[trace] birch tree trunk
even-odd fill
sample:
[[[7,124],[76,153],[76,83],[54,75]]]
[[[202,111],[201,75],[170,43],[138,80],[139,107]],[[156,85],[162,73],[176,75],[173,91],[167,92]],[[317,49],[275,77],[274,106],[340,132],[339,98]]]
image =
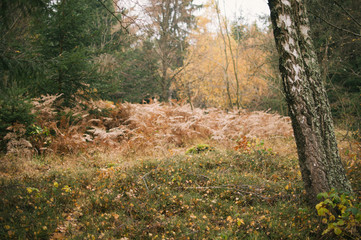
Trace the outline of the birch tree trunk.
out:
[[[279,54],[279,66],[283,81],[284,89],[291,119],[297,146],[300,168],[308,198],[311,204],[315,204],[317,200],[316,197],[318,193],[328,191],[332,188],[350,192],[352,191],[351,186],[346,176],[338,151],[330,109],[326,92],[321,77],[320,69],[311,39],[309,35],[310,28],[305,6],[303,0],[269,0],[268,2],[271,12],[271,17],[277,49]]]

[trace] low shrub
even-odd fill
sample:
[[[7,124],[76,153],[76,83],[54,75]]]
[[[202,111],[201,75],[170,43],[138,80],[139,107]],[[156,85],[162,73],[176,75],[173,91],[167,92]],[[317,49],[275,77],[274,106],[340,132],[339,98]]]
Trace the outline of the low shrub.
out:
[[[317,212],[320,217],[322,217],[322,223],[327,224],[327,228],[323,231],[322,235],[335,235],[341,237],[356,239],[360,239],[361,235],[361,205],[352,195],[345,193],[339,193],[333,189],[329,192],[321,193],[316,197],[320,200],[324,199],[320,203],[316,205]]]

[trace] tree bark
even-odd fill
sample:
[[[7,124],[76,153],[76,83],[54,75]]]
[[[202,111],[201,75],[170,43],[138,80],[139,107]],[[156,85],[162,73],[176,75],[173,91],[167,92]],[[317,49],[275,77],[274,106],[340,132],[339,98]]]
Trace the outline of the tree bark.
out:
[[[279,54],[279,68],[282,76],[284,89],[291,119],[297,146],[300,167],[304,183],[308,198],[311,204],[318,202],[316,197],[318,193],[328,191],[332,188],[343,191],[352,192],[351,186],[347,178],[339,156],[329,104],[326,92],[321,77],[320,69],[311,39],[309,35],[310,28],[305,6],[302,0],[269,0],[268,2],[271,12],[271,17],[277,49]]]

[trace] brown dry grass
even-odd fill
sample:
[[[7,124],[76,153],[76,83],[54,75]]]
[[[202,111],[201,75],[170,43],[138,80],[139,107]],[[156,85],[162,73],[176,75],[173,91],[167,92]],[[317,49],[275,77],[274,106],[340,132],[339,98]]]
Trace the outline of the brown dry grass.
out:
[[[33,100],[34,112],[37,116],[36,126],[39,127],[36,133],[26,136],[24,126],[18,125],[13,126],[7,137],[9,141],[7,155],[2,161],[0,172],[8,176],[20,176],[19,173],[34,174],[43,171],[44,161],[50,161],[60,168],[64,166],[75,168],[82,164],[96,164],[105,165],[109,162],[126,165],[133,161],[138,162],[140,158],[166,157],[186,152],[184,150],[194,144],[207,143],[219,149],[232,149],[236,144],[237,139],[245,136],[249,139],[265,139],[265,146],[272,147],[274,151],[283,152],[285,150],[274,148],[276,144],[283,148],[289,145],[292,150],[293,145],[289,143],[292,138],[292,131],[289,118],[263,112],[232,111],[227,113],[217,109],[191,109],[189,105],[163,104],[156,102],[149,104],[133,104],[127,103],[115,105],[111,102],[104,101],[88,102],[79,101],[79,105],[73,108],[63,109],[59,112],[57,103],[59,96],[48,96]],[[27,161],[33,156],[37,156],[38,161]]]
[[[278,115],[260,112],[235,111],[227,113],[217,109],[195,109],[192,111],[189,105],[170,105],[155,103],[143,105],[126,103],[120,106],[111,108],[113,112],[117,112],[119,108],[126,109],[129,117],[124,121],[125,125],[122,125],[121,139],[127,141],[113,142],[114,146],[120,143],[122,148],[128,151],[143,151],[147,149],[158,149],[166,150],[185,147],[198,141],[205,141],[212,142],[218,145],[230,146],[234,144],[235,140],[243,136],[250,138],[260,138],[264,139],[272,137],[292,137],[292,131],[289,118],[282,117]],[[98,131],[94,139],[100,138],[105,139],[109,139],[103,128],[103,132]],[[114,133],[109,130],[108,135]]]
[[[163,104],[156,102],[149,104],[133,104],[127,103],[114,105],[113,103],[105,101],[89,102],[79,102],[79,105],[71,109],[64,109],[60,112],[56,112],[56,102],[59,96],[45,96],[33,101],[34,111],[37,115],[37,125],[41,130],[31,136],[29,140],[37,152],[58,153],[74,153],[91,149],[97,151],[109,148],[120,151],[124,154],[132,154],[136,153],[147,154],[156,153],[166,155],[172,150],[186,147],[197,142],[204,142],[211,143],[228,148],[233,146],[238,138],[245,136],[249,139],[258,138],[264,139],[273,138],[292,138],[292,131],[289,118],[264,112],[247,112],[246,110],[227,112],[216,109],[191,109],[189,105]],[[16,138],[14,132],[12,138]],[[18,140],[24,136],[18,136]]]
[[[94,168],[99,169],[115,166],[122,168],[127,168],[155,158],[161,159],[176,155],[183,155],[189,147],[198,144],[208,144],[221,151],[227,151],[236,147],[238,139],[246,139],[250,144],[250,150],[264,150],[271,153],[276,153],[275,158],[286,159],[297,159],[296,147],[289,118],[264,112],[233,111],[227,113],[217,109],[192,109],[187,105],[153,103],[144,105],[127,103],[115,105],[110,102],[102,101],[83,103],[83,107],[78,106],[72,109],[64,109],[61,115],[55,112],[56,97],[48,96],[35,103],[38,119],[36,124],[43,129],[55,132],[55,135],[38,134],[25,139],[24,130],[21,125],[13,126],[8,136],[10,150],[6,156],[0,158],[0,179],[24,179],[31,178],[48,171],[63,172],[84,172]],[[336,135],[339,142],[340,153],[348,173],[358,168],[361,151],[361,145],[346,136],[346,131],[337,130]],[[32,148],[28,147],[31,141]]]
[[[244,137],[252,141],[262,139],[264,143],[263,147],[284,156],[293,158],[297,157],[296,148],[289,118],[265,112],[251,112],[242,110],[227,112],[217,109],[193,109],[188,105],[179,105],[175,103],[166,104],[155,102],[148,104],[133,104],[127,103],[114,105],[112,102],[104,101],[79,102],[79,105],[71,109],[63,109],[60,113],[56,111],[56,107],[58,96],[45,96],[33,100],[34,110],[38,116],[36,125],[45,131],[31,136],[29,140],[33,147],[33,153],[47,153],[48,155],[85,153],[90,155],[101,152],[105,155],[109,152],[117,156],[123,156],[128,158],[135,158],[139,156],[162,157],[184,152],[185,148],[198,143],[206,143],[221,149],[230,149],[235,147],[237,139]],[[353,147],[350,141],[343,138],[345,133],[338,131],[339,144],[342,155]],[[12,138],[11,144],[20,142],[24,139],[22,128],[9,134],[8,138]],[[20,152],[13,149],[10,153],[14,154]],[[29,152],[29,147],[28,143],[24,148]],[[13,148],[10,144],[9,148]]]

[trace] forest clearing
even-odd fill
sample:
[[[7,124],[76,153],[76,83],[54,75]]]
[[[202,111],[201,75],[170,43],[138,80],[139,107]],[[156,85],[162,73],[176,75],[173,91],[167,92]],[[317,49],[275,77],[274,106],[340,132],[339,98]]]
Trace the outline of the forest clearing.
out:
[[[361,239],[361,5],[355,0],[130,0],[1,0],[0,5],[0,239],[120,239],[346,239]]]
[[[94,102],[86,111],[77,109],[69,110],[58,120],[52,107],[57,96],[48,96],[34,101],[42,128],[34,128],[31,138],[33,144],[22,138],[21,126],[12,130],[16,137],[12,136],[7,155],[1,158],[0,164],[1,192],[1,238],[42,239],[265,239],[319,239],[327,227],[327,223],[306,201],[300,172],[298,168],[297,154],[289,119],[275,114],[260,112],[235,111],[226,113],[216,109],[191,109],[189,105],[151,103],[147,104],[114,104],[104,101]],[[346,132],[337,132],[343,161],[354,189],[360,189],[361,179],[359,174],[361,145],[345,136]],[[350,220],[339,227],[345,236],[357,233],[357,225]],[[32,151],[43,151],[40,155],[33,155]],[[53,129],[56,133],[51,133],[48,129]],[[356,204],[355,199],[348,204]],[[361,192],[355,192],[359,198]],[[332,221],[338,223],[338,218]]]

